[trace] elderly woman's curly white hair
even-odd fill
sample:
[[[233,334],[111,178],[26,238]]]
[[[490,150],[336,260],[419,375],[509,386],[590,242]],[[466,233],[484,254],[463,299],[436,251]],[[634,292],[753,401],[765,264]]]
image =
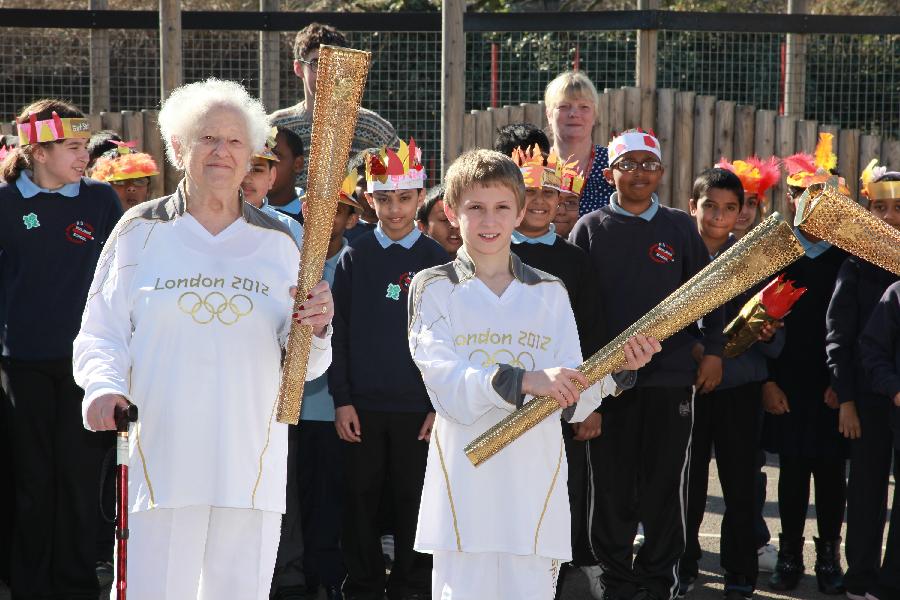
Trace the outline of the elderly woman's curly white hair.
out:
[[[235,111],[243,116],[248,136],[248,141],[252,148],[262,148],[265,144],[270,127],[268,118],[261,102],[249,94],[243,86],[235,82],[211,78],[206,80],[185,85],[175,89],[163,103],[159,114],[158,121],[161,134],[166,146],[166,154],[170,163],[178,169],[184,169],[183,160],[176,153],[172,143],[174,137],[184,146],[189,145],[192,139],[193,130],[204,114],[215,108],[227,108]]]

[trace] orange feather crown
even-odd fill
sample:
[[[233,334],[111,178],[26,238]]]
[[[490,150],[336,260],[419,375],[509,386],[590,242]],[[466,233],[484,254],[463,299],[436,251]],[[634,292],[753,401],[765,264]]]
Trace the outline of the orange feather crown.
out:
[[[743,160],[735,160],[732,164],[723,157],[715,166],[732,172],[739,178],[746,196],[755,196],[764,207],[764,212],[768,204],[768,200],[765,195],[768,190],[778,182],[781,173],[779,160],[774,156],[764,161],[755,156],[751,156]]]
[[[833,150],[833,133],[821,132],[819,138],[814,155],[799,153],[784,158],[784,165],[788,173],[787,185],[804,189],[814,184],[823,183],[833,178],[831,171],[837,164],[837,157]],[[838,177],[838,190],[845,195],[850,195],[850,191],[843,177]]]

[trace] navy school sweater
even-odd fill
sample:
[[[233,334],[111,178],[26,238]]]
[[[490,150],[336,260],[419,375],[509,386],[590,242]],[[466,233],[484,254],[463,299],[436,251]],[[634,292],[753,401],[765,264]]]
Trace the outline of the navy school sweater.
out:
[[[420,373],[410,357],[407,333],[407,306],[409,283],[418,271],[449,262],[449,257],[437,242],[422,234],[408,251],[397,243],[383,249],[371,231],[353,241],[342,257],[336,269],[333,290],[335,305],[334,331],[332,340],[333,358],[328,373],[335,408],[351,404],[358,410],[394,412],[428,412],[433,410]]]
[[[597,288],[597,278],[592,265],[586,253],[580,248],[557,236],[553,245],[523,243],[511,244],[511,251],[519,257],[525,264],[559,278],[567,290],[575,318],[581,345],[582,354],[586,358],[601,348],[598,341],[606,339],[601,316],[603,311]]]
[[[862,360],[873,391],[891,401],[900,391],[900,282],[896,282],[887,289],[875,307],[863,331],[860,341],[860,351]],[[900,451],[900,407],[893,406],[892,425],[894,433],[894,447]]]
[[[873,311],[887,288],[898,279],[894,274],[856,257],[848,257],[841,266],[826,316],[826,349],[831,385],[841,403],[849,401],[862,402],[881,400],[872,390],[871,382],[867,380],[859,351],[859,338]]]
[[[3,356],[27,361],[71,358],[73,341],[78,332],[87,296],[102,247],[122,213],[117,193],[107,184],[82,177],[79,195],[73,198],[54,193],[40,193],[30,198],[24,198],[14,183],[0,183],[0,251],[3,257],[0,267],[0,280],[2,301]]]
[[[600,341],[605,344],[634,323],[709,263],[709,254],[697,230],[695,221],[683,211],[660,205],[650,222],[636,216],[621,215],[605,206],[584,216],[577,222],[570,235],[570,241],[587,252],[597,274],[600,302],[603,308],[605,339]],[[697,368],[690,351],[696,339],[689,330],[682,330],[662,343],[662,351],[655,356],[648,365],[638,371],[637,387],[677,387],[694,385]],[[707,354],[721,356],[724,345],[722,310],[718,309],[703,317],[706,330],[703,341]]]

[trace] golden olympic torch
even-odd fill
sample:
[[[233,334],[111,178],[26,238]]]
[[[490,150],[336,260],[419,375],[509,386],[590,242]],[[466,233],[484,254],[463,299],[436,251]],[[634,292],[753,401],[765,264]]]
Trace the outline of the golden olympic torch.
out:
[[[900,232],[876,217],[856,202],[840,193],[833,182],[811,185],[800,198],[795,223],[803,233],[822,239],[854,255],[894,273],[900,277]]]
[[[346,166],[370,62],[370,53],[325,45],[320,47],[317,72],[317,87],[313,113],[306,199],[307,209],[300,267],[293,312],[297,312],[311,290],[321,279],[340,188],[346,172]],[[289,333],[275,417],[279,423],[298,424],[302,398],[313,334],[311,326],[302,326],[294,322]]]
[[[803,255],[804,249],[793,233],[791,226],[777,213],[773,213],[743,238],[679,288],[643,317],[578,367],[591,385],[625,366],[624,343],[635,334],[642,334],[664,340],[762,280],[768,278]],[[559,410],[559,404],[550,397],[537,397],[495,425],[468,445],[464,450],[470,461],[477,466],[492,456],[539,422]]]

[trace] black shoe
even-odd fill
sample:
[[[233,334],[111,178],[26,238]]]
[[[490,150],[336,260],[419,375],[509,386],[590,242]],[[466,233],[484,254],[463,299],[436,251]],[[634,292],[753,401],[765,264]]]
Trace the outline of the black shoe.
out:
[[[677,598],[683,598],[694,589],[694,587],[697,577],[693,575],[680,575],[676,595]]]
[[[335,586],[325,587],[325,594],[327,600],[344,600],[344,596],[339,585]]]
[[[820,592],[827,595],[839,595],[845,593],[846,589],[843,579],[844,574],[840,564],[840,547],[841,537],[834,540],[822,540],[814,537],[816,552],[815,574]]]
[[[804,573],[803,554],[802,554],[804,538],[789,539],[780,533],[780,540],[778,558],[774,571],[769,580],[769,587],[778,591],[787,591],[795,589]]]
[[[271,595],[270,600],[309,600],[309,589],[303,585],[298,586],[281,586]]]
[[[107,561],[97,561],[95,570],[98,582],[100,588],[103,588],[112,584],[114,580],[114,568],[112,563]]]
[[[724,593],[726,600],[747,600],[753,597],[754,589],[754,585],[749,578],[743,575],[727,572],[725,575]]]

